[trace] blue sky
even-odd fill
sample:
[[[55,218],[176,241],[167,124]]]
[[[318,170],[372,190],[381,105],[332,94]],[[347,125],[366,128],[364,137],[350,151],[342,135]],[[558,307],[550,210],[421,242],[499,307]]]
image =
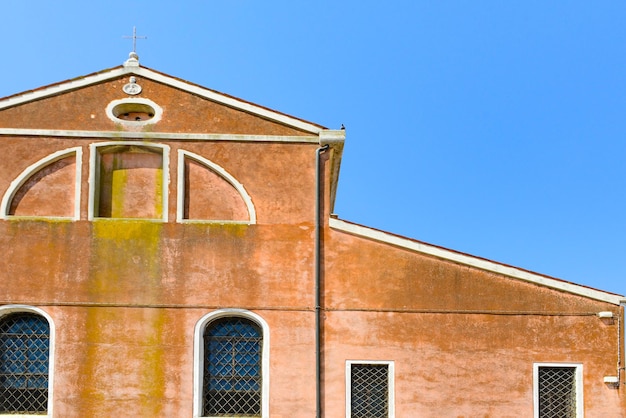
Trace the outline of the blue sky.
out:
[[[385,3],[376,1],[185,1],[178,5],[162,1],[91,2],[3,0],[0,51],[2,55],[0,97],[122,64],[133,44],[121,36],[131,34],[133,26],[149,39],[137,41],[141,65],[332,128],[348,127],[336,207],[340,218],[626,296],[626,1],[447,1],[400,0]]]

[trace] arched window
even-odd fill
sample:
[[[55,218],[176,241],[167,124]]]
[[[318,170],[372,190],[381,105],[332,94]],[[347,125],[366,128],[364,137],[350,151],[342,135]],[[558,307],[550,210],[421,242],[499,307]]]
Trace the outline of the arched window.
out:
[[[261,392],[262,376],[261,371],[262,349],[262,335],[260,327],[248,319],[236,317],[225,317],[212,322],[205,328],[204,337],[205,356],[203,386],[203,414],[207,416],[261,416]]]
[[[0,414],[46,414],[48,410],[48,399],[50,356],[50,326],[48,320],[42,316],[32,312],[13,312],[0,317]]]
[[[196,380],[194,417],[260,417],[265,418],[269,416],[269,357],[269,334],[267,324],[257,315],[244,310],[227,309],[211,313],[200,320],[196,326]]]

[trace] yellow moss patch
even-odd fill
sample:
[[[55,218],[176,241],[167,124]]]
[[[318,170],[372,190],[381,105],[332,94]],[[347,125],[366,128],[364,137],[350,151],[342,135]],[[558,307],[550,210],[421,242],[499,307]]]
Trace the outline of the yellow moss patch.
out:
[[[119,169],[115,169],[112,171],[111,186],[111,217],[118,218],[124,217],[125,211],[124,212],[125,204],[125,192],[128,178],[126,170]],[[115,157],[114,166],[117,165],[117,157]]]
[[[93,221],[93,230],[95,239],[113,240],[113,241],[124,242],[128,240],[138,240],[145,244],[152,246],[158,244],[163,224],[156,222],[141,220],[124,219],[122,220],[98,219]]]
[[[156,174],[155,185],[155,189],[154,195],[155,197],[154,206],[156,209],[156,218],[160,219],[163,215],[163,169],[161,168],[156,170],[155,169]]]
[[[160,283],[162,270],[160,244],[163,224],[138,220],[95,220],[92,225],[92,249],[91,253],[89,290],[93,300],[100,300],[108,302],[119,302],[131,299],[137,299],[133,302],[158,302],[160,291]]]
[[[226,223],[221,224],[217,223],[211,223],[210,228],[211,232],[222,232],[226,234],[240,238],[242,238],[246,236],[249,230],[250,225],[246,224]]]
[[[166,314],[163,310],[151,309],[146,312],[144,319],[146,334],[143,339],[146,345],[143,355],[141,372],[142,376],[142,392],[146,395],[143,399],[143,410],[153,416],[161,416],[162,401],[165,397],[166,378],[165,373],[166,362],[164,350],[164,333],[166,325]]]

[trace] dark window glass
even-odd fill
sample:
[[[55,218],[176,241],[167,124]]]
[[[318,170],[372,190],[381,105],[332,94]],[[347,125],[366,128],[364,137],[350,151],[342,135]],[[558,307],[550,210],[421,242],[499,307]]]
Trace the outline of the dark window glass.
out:
[[[538,382],[539,388],[539,418],[576,418],[576,367],[539,367]]]
[[[207,416],[229,416],[256,417],[261,415],[261,407],[262,395],[261,391],[262,381],[261,365],[262,361],[262,333],[260,327],[255,323],[245,318],[229,317],[219,319],[210,323],[205,329],[204,336],[204,369],[203,392],[203,414]]]
[[[388,366],[385,364],[352,364],[351,369],[351,418],[384,418],[388,417],[389,400],[389,377]]]
[[[47,413],[48,395],[49,339],[49,325],[46,319],[36,314],[20,312],[11,314],[0,318],[0,413],[43,414]]]

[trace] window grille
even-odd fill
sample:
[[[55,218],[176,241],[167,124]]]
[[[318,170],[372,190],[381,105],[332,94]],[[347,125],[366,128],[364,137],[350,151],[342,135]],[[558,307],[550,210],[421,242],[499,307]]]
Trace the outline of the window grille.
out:
[[[351,418],[387,418],[389,413],[389,372],[388,365],[384,364],[351,364]]]
[[[47,413],[48,395],[49,341],[50,328],[46,319],[36,314],[21,312],[10,314],[0,319],[0,413],[21,414],[43,414]]]
[[[224,416],[257,417],[261,416],[262,388],[262,332],[259,326],[246,318],[221,318],[211,323],[205,328],[204,341],[203,416]]]
[[[539,418],[575,418],[577,409],[576,400],[576,367],[539,367],[538,381],[539,389]]]

